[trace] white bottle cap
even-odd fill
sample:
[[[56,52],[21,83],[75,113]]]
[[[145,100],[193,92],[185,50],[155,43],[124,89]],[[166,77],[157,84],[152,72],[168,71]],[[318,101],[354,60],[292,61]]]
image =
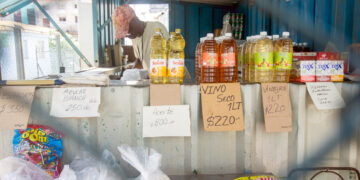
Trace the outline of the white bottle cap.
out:
[[[308,46],[308,43],[306,42],[302,43],[305,45],[303,46]]]
[[[225,36],[228,37],[232,37],[232,33],[225,33]]]
[[[251,37],[249,36],[247,36],[246,39],[246,41],[249,41]]]
[[[272,36],[267,36],[267,38],[271,40],[272,38]]]
[[[283,32],[282,35],[284,37],[289,37],[290,35],[290,33],[288,32]]]
[[[261,31],[260,34],[262,36],[267,36],[267,32],[265,31]]]
[[[207,37],[213,38],[214,34],[213,36],[213,33],[207,33]]]
[[[276,40],[274,39],[279,39],[279,35],[273,35],[273,39]]]

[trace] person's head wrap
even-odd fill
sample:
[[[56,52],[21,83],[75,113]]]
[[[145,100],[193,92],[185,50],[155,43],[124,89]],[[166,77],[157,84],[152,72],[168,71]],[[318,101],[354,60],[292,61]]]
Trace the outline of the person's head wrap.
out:
[[[125,4],[120,6],[114,11],[112,15],[112,19],[114,24],[115,30],[115,38],[118,39],[126,37],[129,31],[129,25],[131,21],[135,16],[135,12],[134,11],[129,5]]]

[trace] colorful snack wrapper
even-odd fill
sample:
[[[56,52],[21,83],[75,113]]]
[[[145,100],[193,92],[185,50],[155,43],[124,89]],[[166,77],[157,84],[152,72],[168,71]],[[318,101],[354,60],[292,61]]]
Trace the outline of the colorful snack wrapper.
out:
[[[59,177],[61,170],[61,165],[60,161],[63,151],[63,146],[62,142],[63,134],[47,126],[39,125],[28,125],[27,129],[21,130],[22,129],[15,130],[15,134],[13,140],[13,151],[15,156],[26,160],[32,163],[46,171],[50,175],[55,178]]]

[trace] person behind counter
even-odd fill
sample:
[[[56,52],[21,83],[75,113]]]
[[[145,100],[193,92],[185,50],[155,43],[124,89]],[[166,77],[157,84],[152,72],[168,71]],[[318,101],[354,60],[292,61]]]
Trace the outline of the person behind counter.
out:
[[[127,37],[131,39],[133,44],[134,54],[136,59],[135,64],[135,68],[145,69],[148,70],[150,66],[150,58],[151,48],[150,43],[151,39],[155,33],[155,29],[159,28],[161,31],[163,36],[166,40],[169,38],[169,34],[164,25],[159,22],[144,22],[140,20],[135,14],[134,10],[128,5],[121,5],[113,12],[112,19],[114,24],[115,30],[115,38],[119,39]],[[189,79],[191,78],[187,68],[185,68],[184,75],[184,79]]]

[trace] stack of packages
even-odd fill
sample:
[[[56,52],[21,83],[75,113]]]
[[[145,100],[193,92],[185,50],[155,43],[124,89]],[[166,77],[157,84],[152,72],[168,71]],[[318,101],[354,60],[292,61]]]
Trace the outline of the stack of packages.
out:
[[[290,81],[293,82],[342,82],[344,79],[344,73],[348,72],[347,63],[348,53],[324,52],[298,52],[293,54],[293,65],[292,67]]]

